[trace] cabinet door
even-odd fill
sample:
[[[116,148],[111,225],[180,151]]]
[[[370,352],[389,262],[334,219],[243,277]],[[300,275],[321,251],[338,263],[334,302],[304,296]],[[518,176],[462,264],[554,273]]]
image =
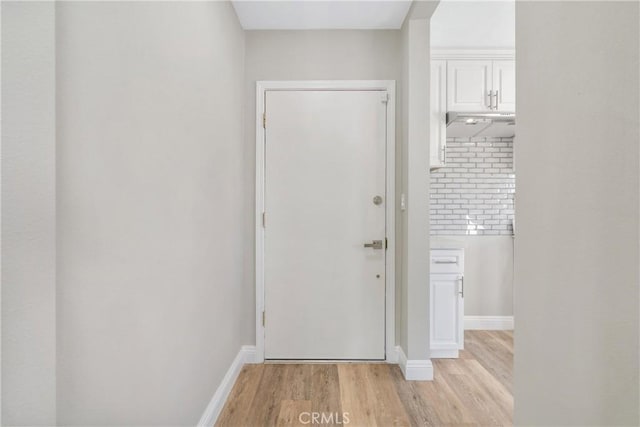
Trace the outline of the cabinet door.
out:
[[[430,106],[430,168],[436,168],[444,166],[445,162],[446,128],[446,61],[431,61],[431,76],[430,95],[431,99]]]
[[[431,358],[457,358],[459,349],[463,348],[464,339],[463,320],[463,279],[462,275],[440,274],[432,274],[430,279],[431,293]]]
[[[449,111],[468,112],[489,111],[490,107],[489,91],[491,90],[492,78],[492,61],[472,60],[457,60],[453,61],[447,61],[447,107]]]
[[[497,110],[507,112],[515,112],[516,93],[515,68],[515,61],[511,60],[506,60],[502,61],[493,61],[493,90],[497,92]]]

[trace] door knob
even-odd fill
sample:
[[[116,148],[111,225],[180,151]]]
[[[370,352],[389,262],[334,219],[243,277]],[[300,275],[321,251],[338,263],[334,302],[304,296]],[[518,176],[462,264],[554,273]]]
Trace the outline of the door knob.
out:
[[[365,243],[364,246],[366,248],[381,249],[383,248],[383,244],[382,240],[374,240],[370,243]]]

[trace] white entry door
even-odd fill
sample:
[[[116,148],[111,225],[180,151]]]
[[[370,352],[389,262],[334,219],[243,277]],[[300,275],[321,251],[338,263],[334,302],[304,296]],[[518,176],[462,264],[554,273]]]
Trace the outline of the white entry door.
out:
[[[266,121],[264,202],[265,206],[264,257],[265,321],[265,359],[385,359],[385,204],[386,91],[279,90],[265,92]]]

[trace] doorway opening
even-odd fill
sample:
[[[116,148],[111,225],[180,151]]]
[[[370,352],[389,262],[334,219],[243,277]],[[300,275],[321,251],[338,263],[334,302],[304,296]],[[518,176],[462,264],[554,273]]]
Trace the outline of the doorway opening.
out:
[[[447,370],[447,359],[473,359],[510,401],[505,403],[505,416],[511,416],[513,409],[512,385],[514,316],[513,302],[516,174],[514,152],[517,134],[516,101],[515,1],[495,2],[440,2],[431,19],[431,113],[430,117],[431,141],[430,169],[431,319],[431,354],[435,370]]]

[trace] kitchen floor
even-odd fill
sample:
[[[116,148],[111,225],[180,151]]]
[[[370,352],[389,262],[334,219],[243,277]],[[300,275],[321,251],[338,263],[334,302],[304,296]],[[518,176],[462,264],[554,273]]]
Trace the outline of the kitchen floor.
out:
[[[248,427],[263,426],[341,425],[374,427],[401,426],[458,426],[462,425],[495,426],[512,425],[513,406],[512,385],[513,350],[513,335],[511,331],[465,331],[465,350],[461,352],[459,359],[433,359],[435,375],[434,381],[405,381],[398,366],[378,363],[306,364],[273,364],[245,365],[215,425]]]

